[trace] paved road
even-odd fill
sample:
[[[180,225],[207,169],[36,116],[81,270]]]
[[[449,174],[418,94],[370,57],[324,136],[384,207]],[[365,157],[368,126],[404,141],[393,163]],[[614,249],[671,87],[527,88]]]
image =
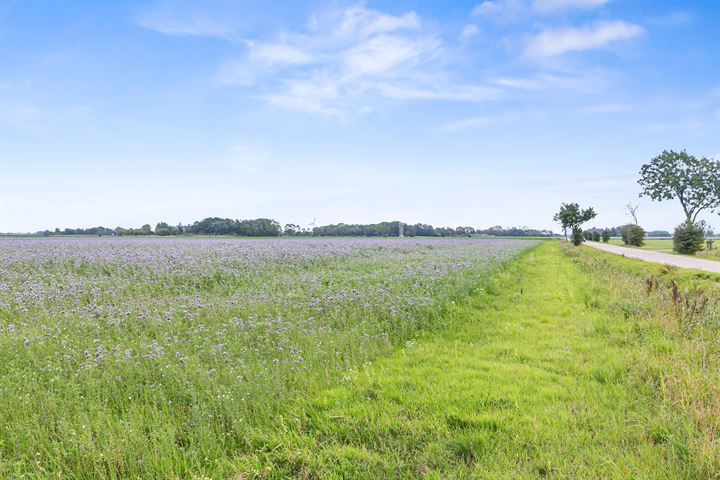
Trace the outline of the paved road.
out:
[[[683,268],[689,268],[713,272],[720,273],[720,262],[684,256],[670,254],[648,250],[644,250],[619,246],[596,242],[587,242],[584,244],[598,249],[630,258],[634,258],[656,263],[667,264]]]

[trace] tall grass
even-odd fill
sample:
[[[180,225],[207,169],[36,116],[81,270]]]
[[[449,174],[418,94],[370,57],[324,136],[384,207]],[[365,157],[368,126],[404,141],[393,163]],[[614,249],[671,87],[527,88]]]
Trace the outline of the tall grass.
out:
[[[587,274],[601,280],[595,283],[600,291],[593,296],[599,307],[627,318],[629,332],[628,341],[633,343],[636,354],[632,374],[639,383],[651,390],[660,417],[658,423],[672,423],[673,419],[690,418],[695,428],[686,431],[681,427],[675,431],[661,429],[653,433],[655,441],[675,443],[678,453],[693,459],[698,466],[699,477],[720,478],[720,276],[700,272],[686,271],[674,267],[657,265],[617,257],[588,249],[574,249],[565,245],[564,250]]]

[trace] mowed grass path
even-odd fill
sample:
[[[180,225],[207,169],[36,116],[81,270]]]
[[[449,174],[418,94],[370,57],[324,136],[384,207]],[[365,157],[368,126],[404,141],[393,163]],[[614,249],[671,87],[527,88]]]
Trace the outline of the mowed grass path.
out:
[[[662,410],[658,399],[628,373],[639,360],[638,349],[633,345],[630,322],[612,316],[594,300],[603,294],[601,281],[589,278],[554,242],[548,242],[531,251],[500,274],[496,283],[450,311],[447,330],[408,343],[401,351],[349,374],[341,385],[304,400],[279,417],[274,431],[257,432],[255,453],[243,457],[239,470],[267,478],[616,478],[651,479],[716,478],[714,472],[698,469],[682,439],[694,428],[685,416]]]

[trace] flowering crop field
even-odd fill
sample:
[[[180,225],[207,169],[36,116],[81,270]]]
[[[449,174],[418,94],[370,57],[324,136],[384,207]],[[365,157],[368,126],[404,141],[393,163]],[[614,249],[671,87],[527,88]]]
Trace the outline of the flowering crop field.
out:
[[[238,453],[254,449],[253,434],[278,419],[286,403],[341,380],[346,371],[370,361],[425,331],[443,328],[443,308],[482,287],[494,269],[536,242],[509,240],[450,239],[288,239],[247,240],[229,239],[21,238],[0,241],[0,476],[18,477],[24,474],[41,478],[65,471],[64,478],[135,477],[153,478],[151,472],[168,471],[208,471],[203,465],[218,465],[217,472]]]

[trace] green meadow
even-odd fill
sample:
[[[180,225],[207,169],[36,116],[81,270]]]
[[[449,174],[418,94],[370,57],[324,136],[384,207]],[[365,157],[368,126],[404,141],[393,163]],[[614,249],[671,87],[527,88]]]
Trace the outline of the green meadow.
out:
[[[299,242],[308,258],[278,254],[288,242],[246,244],[260,260],[190,281],[198,271],[178,272],[158,261],[156,270],[144,271],[145,255],[159,255],[132,245],[137,259],[124,257],[128,267],[101,260],[70,262],[32,257],[50,272],[37,280],[37,296],[13,304],[5,294],[0,347],[0,393],[4,406],[0,428],[0,478],[107,478],[248,479],[252,478],[603,479],[720,479],[720,276],[640,262],[559,241],[487,243],[459,240],[409,243],[398,250],[387,241],[359,247],[347,241],[321,245]],[[110,305],[145,303],[148,289],[169,301],[158,305],[160,317],[133,310],[123,322],[109,322],[96,303],[99,294]],[[47,281],[62,273],[82,279],[94,278],[102,292],[59,301]],[[187,252],[179,239],[168,258],[182,257],[202,268],[238,247],[225,242],[210,253]],[[289,323],[269,321],[284,312],[315,318],[298,329]],[[141,285],[128,291],[115,289],[113,275],[130,276]],[[213,308],[184,314],[200,296]],[[255,269],[262,281],[254,285],[239,272]],[[385,292],[388,276],[400,278],[397,289]],[[22,278],[9,269],[5,286]],[[254,294],[235,298],[237,288]],[[93,347],[83,352],[81,336]],[[399,308],[398,298],[412,290]]]

